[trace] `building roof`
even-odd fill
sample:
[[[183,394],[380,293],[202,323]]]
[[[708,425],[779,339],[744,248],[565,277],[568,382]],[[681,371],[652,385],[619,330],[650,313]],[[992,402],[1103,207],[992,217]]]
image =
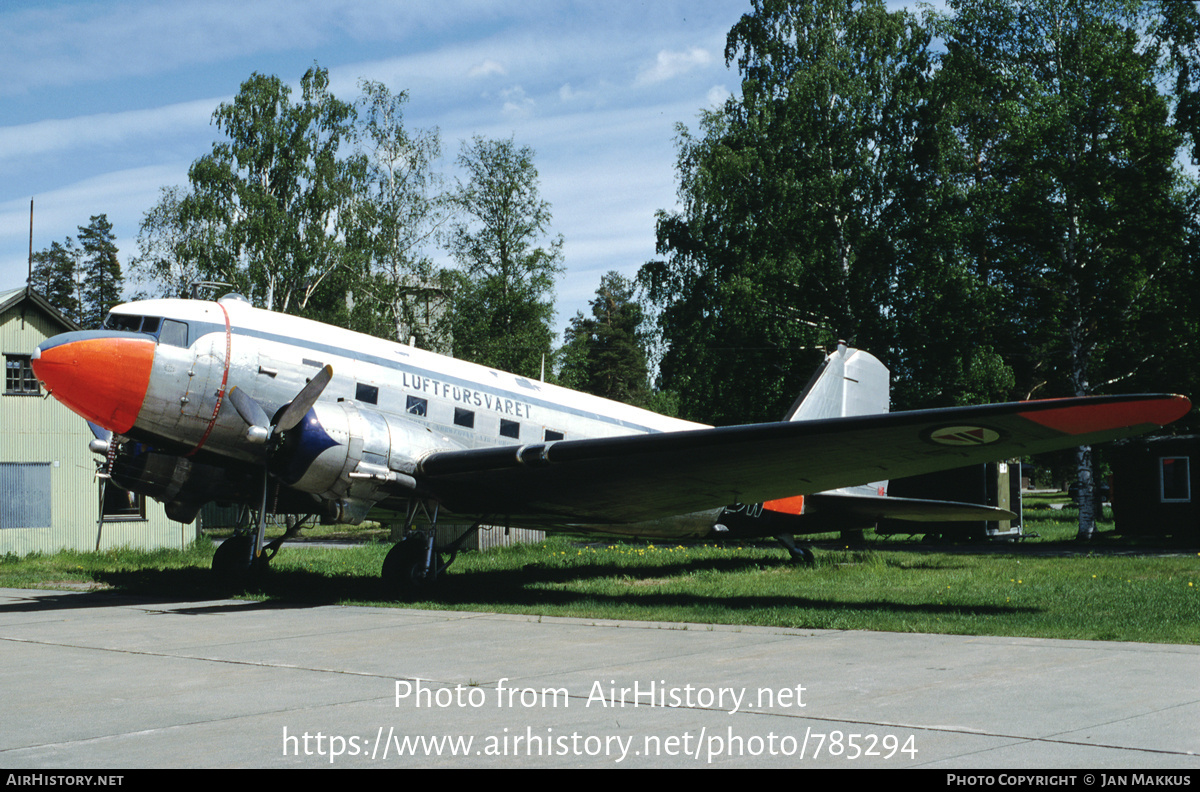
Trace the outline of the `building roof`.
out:
[[[0,313],[6,312],[10,309],[19,306],[23,301],[28,301],[68,329],[73,331],[81,329],[80,325],[66,316],[37,291],[29,287],[20,287],[15,289],[0,291]]]

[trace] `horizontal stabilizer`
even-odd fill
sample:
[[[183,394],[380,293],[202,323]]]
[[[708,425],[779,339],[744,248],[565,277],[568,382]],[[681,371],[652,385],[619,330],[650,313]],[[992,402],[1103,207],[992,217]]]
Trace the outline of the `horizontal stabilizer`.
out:
[[[806,496],[806,513],[843,515],[852,518],[874,521],[885,518],[922,522],[979,521],[995,521],[1017,519],[1018,515],[1003,508],[960,502],[906,498],[887,496],[864,496],[833,493]]]

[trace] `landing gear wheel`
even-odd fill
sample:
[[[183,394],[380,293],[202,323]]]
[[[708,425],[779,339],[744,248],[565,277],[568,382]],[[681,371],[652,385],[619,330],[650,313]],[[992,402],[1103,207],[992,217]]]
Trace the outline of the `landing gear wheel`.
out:
[[[794,563],[812,566],[815,562],[815,557],[812,551],[809,547],[802,545],[797,545],[791,535],[784,534],[775,537],[788,551],[790,560]]]
[[[222,582],[232,584],[244,584],[254,575],[264,572],[268,563],[265,555],[256,559],[252,558],[254,543],[254,537],[248,534],[238,534],[222,542],[215,551],[211,567],[216,577]]]
[[[426,567],[427,548],[426,541],[420,536],[412,535],[397,543],[385,558],[381,572],[381,579],[388,594],[397,598],[412,599],[419,593],[426,591],[434,585],[434,571]],[[441,567],[441,559],[435,552],[433,562],[436,566]]]

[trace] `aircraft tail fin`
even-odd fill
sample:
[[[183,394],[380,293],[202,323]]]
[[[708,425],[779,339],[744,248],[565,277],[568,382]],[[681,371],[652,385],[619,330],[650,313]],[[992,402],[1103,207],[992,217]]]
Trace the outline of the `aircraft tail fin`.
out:
[[[874,356],[864,351],[850,348],[840,341],[837,350],[827,356],[789,411],[784,421],[805,421],[886,413],[890,410],[890,373],[886,366]],[[887,480],[840,489],[833,492],[851,495],[882,496],[886,494]]]
[[[878,359],[866,352],[850,348],[844,343],[839,343],[837,350],[829,355],[813,376],[785,417],[784,421],[803,421],[842,417],[888,413],[890,406],[890,372]]]

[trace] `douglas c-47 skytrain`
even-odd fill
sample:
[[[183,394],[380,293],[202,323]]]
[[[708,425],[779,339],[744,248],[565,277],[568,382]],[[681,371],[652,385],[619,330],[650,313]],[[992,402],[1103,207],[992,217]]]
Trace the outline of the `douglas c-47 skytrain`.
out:
[[[1102,396],[896,413],[888,413],[888,371],[875,357],[842,346],[828,357],[783,422],[711,428],[410,347],[252,306],[231,294],[218,301],[150,300],[114,307],[101,330],[67,333],[44,341],[33,355],[33,370],[54,397],[91,423],[113,483],[164,502],[169,517],[189,523],[208,501],[246,505],[258,512],[258,524],[222,544],[212,564],[223,575],[238,576],[265,565],[282,540],[263,545],[266,513],[318,515],[322,520],[358,524],[375,508],[403,514],[408,531],[383,563],[383,579],[400,594],[437,579],[448,564],[442,558],[481,525],[513,525],[657,537],[779,537],[796,556],[811,556],[790,542],[793,535],[864,525],[882,516],[928,519],[997,519],[997,510],[964,504],[886,498],[886,479],[1101,442],[1153,430],[1186,414],[1189,400],[1175,395]],[[444,514],[475,526],[449,546],[436,547],[433,527]]]

